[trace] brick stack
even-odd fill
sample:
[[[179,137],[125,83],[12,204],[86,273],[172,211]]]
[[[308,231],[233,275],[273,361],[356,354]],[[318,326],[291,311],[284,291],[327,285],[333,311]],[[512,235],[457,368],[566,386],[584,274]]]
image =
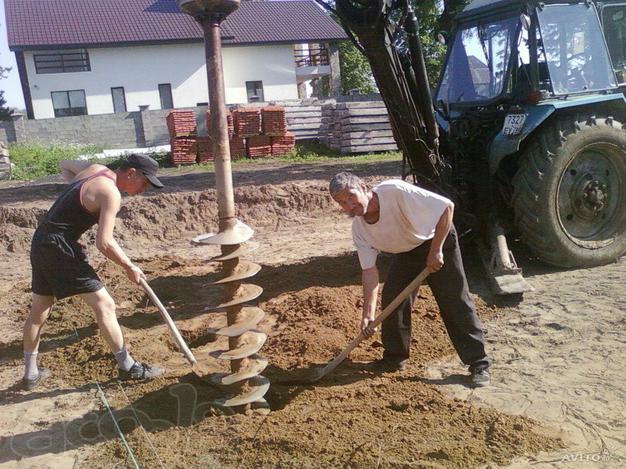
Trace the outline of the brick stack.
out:
[[[171,112],[166,116],[166,120],[170,137],[171,153],[171,162],[175,165],[192,164],[196,162],[197,154],[196,127],[196,120],[194,111],[176,110]]]
[[[284,135],[271,137],[271,154],[274,156],[283,155],[291,151],[295,146],[295,134],[287,131]]]
[[[232,137],[234,133],[234,128],[233,115],[228,109],[226,112],[227,121],[228,135],[229,139],[230,138]],[[207,132],[210,134],[211,125],[210,120],[210,111],[207,111],[206,116],[206,122]]]
[[[235,160],[236,159],[245,158],[247,154],[246,144],[245,139],[235,135],[230,139],[230,149],[231,159]]]
[[[212,140],[210,136],[197,136],[198,153],[198,157],[197,161],[200,163],[209,161],[213,161],[214,158],[212,146]]]
[[[171,140],[171,163],[174,165],[179,165],[192,164],[196,163],[197,153],[197,145],[196,138],[179,137]]]
[[[271,156],[272,152],[272,142],[271,144],[272,137],[264,135],[260,135],[247,138],[247,156],[250,158],[261,158]]]
[[[262,123],[262,134],[269,136],[280,136],[285,135],[287,128],[286,129],[285,109],[281,106],[267,106],[261,109]]]
[[[261,114],[259,108],[245,108],[238,108],[233,111],[233,117],[234,133],[242,138],[257,136],[261,134]]]

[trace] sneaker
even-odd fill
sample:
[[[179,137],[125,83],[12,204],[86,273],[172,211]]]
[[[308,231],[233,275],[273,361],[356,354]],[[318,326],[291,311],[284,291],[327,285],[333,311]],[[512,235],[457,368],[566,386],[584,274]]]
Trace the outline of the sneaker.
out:
[[[490,373],[488,369],[478,369],[472,371],[470,378],[471,384],[475,387],[484,387],[490,385]]]
[[[44,380],[48,378],[51,374],[50,370],[46,368],[40,368],[39,373],[37,377],[33,379],[29,379],[25,377],[22,380],[22,384],[24,389],[28,391],[32,390]]]
[[[131,368],[127,371],[121,370],[123,369],[118,369],[118,375],[119,379],[126,380],[137,380],[152,379],[162,374],[166,371],[164,369],[156,367],[152,367],[144,363],[136,361]]]
[[[367,364],[367,368],[377,372],[388,372],[405,371],[409,359],[398,360],[394,360],[383,358],[371,362]]]

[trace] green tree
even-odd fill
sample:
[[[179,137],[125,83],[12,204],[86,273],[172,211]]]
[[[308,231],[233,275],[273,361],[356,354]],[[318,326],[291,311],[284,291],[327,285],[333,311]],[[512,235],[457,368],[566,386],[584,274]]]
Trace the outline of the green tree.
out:
[[[446,53],[446,47],[437,40],[438,34],[442,32],[449,37],[453,27],[453,19],[465,6],[470,0],[411,0],[419,21],[420,28],[419,32],[425,61],[431,87],[436,86]],[[339,45],[342,80],[342,92],[347,93],[354,89],[362,93],[371,93],[377,90],[372,75],[369,63],[363,54],[350,42],[345,42]],[[319,3],[334,9],[335,2],[331,0],[315,0]]]
[[[377,91],[368,60],[351,42],[346,41],[339,44],[339,52],[341,72],[342,92],[346,94],[353,90],[358,90],[359,93],[364,94],[373,93]]]
[[[13,110],[6,106],[6,100],[4,97],[4,91],[0,91],[0,121],[3,121],[10,120],[13,113]]]

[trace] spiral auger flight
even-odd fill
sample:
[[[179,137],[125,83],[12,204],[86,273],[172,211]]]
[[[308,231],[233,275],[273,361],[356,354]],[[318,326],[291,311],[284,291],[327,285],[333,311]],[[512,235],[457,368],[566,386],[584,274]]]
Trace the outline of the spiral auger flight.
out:
[[[267,338],[266,334],[258,330],[257,326],[264,316],[264,311],[256,306],[251,306],[264,290],[260,286],[245,282],[260,271],[261,266],[243,258],[258,248],[258,244],[250,240],[254,231],[238,219],[233,229],[216,234],[200,235],[192,241],[197,245],[221,245],[222,254],[211,258],[211,262],[220,262],[222,277],[212,284],[223,286],[223,295],[221,303],[209,309],[226,313],[227,325],[213,331],[218,336],[228,337],[228,349],[210,352],[212,358],[230,361],[230,372],[213,374],[208,378],[211,383],[224,389],[226,396],[215,401],[216,405],[227,407],[237,407],[250,405],[250,409],[269,410],[269,406],[264,397],[270,386],[270,381],[261,374],[268,364],[268,360],[259,354]]]

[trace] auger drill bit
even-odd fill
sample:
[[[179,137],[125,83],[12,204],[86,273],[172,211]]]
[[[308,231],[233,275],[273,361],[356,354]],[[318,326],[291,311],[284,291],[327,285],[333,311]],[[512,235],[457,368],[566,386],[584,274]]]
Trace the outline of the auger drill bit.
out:
[[[270,384],[268,379],[260,375],[268,364],[268,360],[258,354],[268,336],[255,328],[264,316],[263,310],[255,306],[244,306],[254,301],[262,294],[263,289],[256,285],[242,282],[257,274],[261,268],[258,264],[238,257],[253,251],[258,245],[248,242],[253,233],[246,225],[238,221],[234,230],[213,235],[203,235],[193,239],[194,245],[221,245],[223,250],[228,252],[209,260],[222,263],[222,273],[226,275],[212,284],[224,286],[223,302],[207,310],[226,311],[228,326],[210,331],[219,336],[228,337],[229,348],[225,350],[217,350],[210,353],[211,358],[230,361],[230,373],[215,373],[207,379],[210,383],[224,388],[228,395],[215,401],[216,406],[237,407],[250,404],[253,409],[269,410],[269,406],[263,397],[268,391]]]

